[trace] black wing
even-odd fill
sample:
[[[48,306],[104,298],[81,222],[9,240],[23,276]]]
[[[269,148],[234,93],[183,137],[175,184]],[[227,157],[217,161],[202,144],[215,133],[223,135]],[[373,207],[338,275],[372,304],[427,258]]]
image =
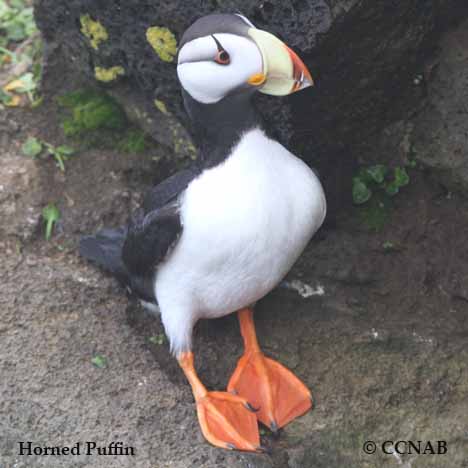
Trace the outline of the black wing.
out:
[[[130,221],[122,252],[123,262],[131,273],[137,275],[145,275],[152,274],[157,264],[163,260],[170,249],[176,242],[182,230],[182,226],[179,214],[180,207],[178,197],[198,174],[195,167],[178,172],[153,188],[146,194],[143,204],[143,211]]]
[[[179,204],[177,200],[152,211],[145,215],[142,213],[131,221],[129,225],[126,237],[122,250],[122,259],[129,272],[134,275],[145,275],[152,274],[157,264],[161,262],[167,254],[170,249],[176,242],[182,230],[182,226],[179,214]]]
[[[145,196],[142,207],[145,214],[163,207],[179,195],[199,173],[199,170],[195,167],[194,167],[180,171],[166,179],[162,182],[148,191]]]
[[[105,228],[101,230],[94,235],[88,235],[81,237],[79,247],[79,252],[82,257],[92,261],[102,268],[116,276],[120,281],[125,282],[128,275],[127,269],[122,260],[122,249],[127,233],[127,228],[122,228],[111,229]]]
[[[178,172],[150,190],[146,195],[143,204],[143,208],[130,222],[128,228],[104,229],[93,236],[84,236],[80,242],[80,254],[116,276],[123,283],[128,286],[138,295],[147,300],[154,300],[154,295],[152,291],[152,280],[157,264],[162,261],[170,249],[176,242],[182,230],[179,214],[178,196],[185,190],[188,185],[199,173],[197,169],[193,168]]]

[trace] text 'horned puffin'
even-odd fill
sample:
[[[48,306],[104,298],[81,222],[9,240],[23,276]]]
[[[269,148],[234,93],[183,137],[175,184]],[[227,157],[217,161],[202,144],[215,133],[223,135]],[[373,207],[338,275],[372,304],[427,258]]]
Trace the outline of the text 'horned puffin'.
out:
[[[313,85],[310,73],[296,54],[272,34],[255,28],[244,16],[221,14],[202,17],[184,33],[179,49],[177,69],[186,109],[194,126],[194,134],[201,156],[193,168],[179,172],[152,189],[145,198],[142,213],[125,228],[114,230],[107,229],[81,240],[80,254],[113,273],[146,303],[158,304],[170,345],[193,390],[201,430],[208,441],[219,447],[251,451],[261,451],[257,420],[275,431],[311,408],[311,394],[303,383],[281,364],[264,356],[257,343],[251,306],[275,287],[288,272],[325,218],[326,204],[321,184],[311,169],[281,145],[267,136],[251,103],[255,90],[272,95],[283,96]],[[208,392],[193,369],[192,330],[198,319],[221,317],[234,311],[238,313],[245,349],[225,392]]]

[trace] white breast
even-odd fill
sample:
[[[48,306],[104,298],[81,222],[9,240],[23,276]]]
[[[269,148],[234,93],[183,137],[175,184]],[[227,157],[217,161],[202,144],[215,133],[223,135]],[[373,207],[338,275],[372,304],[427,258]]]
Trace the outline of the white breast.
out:
[[[325,217],[326,203],[322,187],[312,170],[278,143],[270,139],[258,128],[245,134],[231,155],[224,163],[205,171],[191,183],[183,195],[181,213],[183,232],[177,246],[157,273],[155,288],[164,323],[169,334],[179,326],[181,319],[189,321],[191,326],[198,318],[211,318],[225,315],[253,303],[265,295],[285,276]]]

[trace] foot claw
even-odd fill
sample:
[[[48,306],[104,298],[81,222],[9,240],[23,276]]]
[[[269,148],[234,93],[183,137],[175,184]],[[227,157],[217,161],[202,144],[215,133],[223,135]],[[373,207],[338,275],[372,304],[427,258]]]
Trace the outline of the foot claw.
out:
[[[275,420],[272,420],[270,423],[270,430],[275,433],[279,430],[277,429],[279,429],[277,424]]]
[[[271,451],[268,447],[260,445],[257,448],[256,446],[256,451],[259,453],[270,453]]]
[[[230,443],[226,443],[226,448],[230,450],[235,450],[236,448],[236,446],[234,444]]]
[[[245,406],[249,411],[254,412],[258,412],[260,408],[254,408],[248,401],[247,403],[246,401]]]

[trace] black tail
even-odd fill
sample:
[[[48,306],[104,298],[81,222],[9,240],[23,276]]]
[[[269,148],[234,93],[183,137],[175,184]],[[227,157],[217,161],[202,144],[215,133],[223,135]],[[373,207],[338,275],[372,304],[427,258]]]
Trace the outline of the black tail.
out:
[[[129,275],[127,269],[124,264],[122,258],[122,249],[126,236],[127,228],[119,228],[115,229],[103,229],[93,236],[85,236],[80,239],[79,252],[81,256],[95,263],[102,268],[116,276],[119,280],[125,284],[129,284]]]
[[[143,276],[131,275],[125,265],[122,259],[122,250],[127,234],[127,228],[118,228],[116,229],[103,229],[93,236],[85,236],[81,238],[79,248],[80,255],[96,264],[103,269],[114,275],[122,285],[128,288],[133,295],[148,302],[157,303],[154,295],[153,274]]]

